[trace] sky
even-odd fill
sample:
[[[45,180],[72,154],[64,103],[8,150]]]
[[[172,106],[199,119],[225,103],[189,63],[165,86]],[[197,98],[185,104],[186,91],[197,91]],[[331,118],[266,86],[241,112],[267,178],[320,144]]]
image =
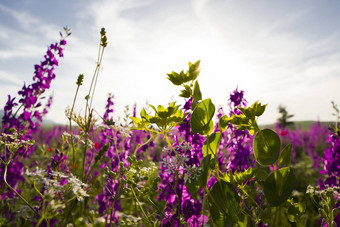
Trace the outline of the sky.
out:
[[[224,0],[76,0],[72,1],[62,0],[55,1],[45,0],[0,0],[0,109],[4,106],[7,100],[7,95],[15,96],[25,83],[31,83],[34,71],[34,65],[41,62],[49,44],[59,40],[59,33],[66,25],[71,28],[72,34],[68,38],[64,53],[64,58],[60,59],[55,79],[47,96],[53,93],[54,103],[46,118],[58,123],[67,123],[64,111],[72,103],[76,89],[76,81],[79,74],[85,74],[84,83],[77,98],[76,111],[80,112],[85,110],[85,99],[96,64],[100,30],[103,26],[107,30],[108,45],[105,51],[94,100],[94,107],[98,113],[103,113],[108,93],[115,95],[115,118],[123,117],[125,106],[133,106],[136,102],[138,112],[149,103],[155,105],[167,105],[171,100],[183,105],[183,98],[179,97],[180,87],[173,85],[167,78],[167,73],[188,70],[188,62],[201,61],[201,73],[198,79],[204,99],[211,98],[216,107],[222,106],[227,113],[229,94],[237,88],[245,92],[245,98],[250,105],[257,100],[263,104],[268,104],[264,115],[260,117],[259,122],[264,124],[273,123],[280,117],[277,106],[284,105],[289,113],[294,115],[292,121],[309,120],[332,121],[336,119],[333,115],[332,101],[340,105],[340,2],[336,0],[321,1],[317,0],[286,1],[252,0],[235,1]]]

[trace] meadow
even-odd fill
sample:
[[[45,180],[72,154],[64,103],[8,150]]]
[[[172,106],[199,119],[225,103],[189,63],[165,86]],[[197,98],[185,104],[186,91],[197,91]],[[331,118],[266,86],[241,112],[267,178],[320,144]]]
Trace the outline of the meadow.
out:
[[[40,64],[34,66],[33,83],[22,87],[17,97],[9,97],[4,109],[0,138],[1,152],[0,174],[1,178],[0,226],[222,226],[340,226],[340,137],[339,110],[334,102],[335,123],[328,125],[317,122],[306,127],[289,128],[289,124],[277,124],[273,127],[260,126],[257,121],[265,111],[267,105],[258,101],[248,104],[243,90],[235,89],[227,99],[228,110],[217,108],[211,99],[204,97],[199,85],[200,61],[190,62],[187,70],[167,73],[168,81],[178,88],[180,97],[184,99],[184,106],[172,102],[167,105],[147,105],[137,114],[135,106],[127,107],[119,120],[114,118],[114,95],[108,95],[105,113],[99,113],[91,107],[105,49],[108,44],[105,29],[101,29],[98,58],[93,77],[85,102],[83,112],[75,111],[75,103],[79,101],[78,92],[82,88],[84,75],[80,74],[75,80],[75,97],[69,97],[74,101],[64,113],[70,124],[63,126],[42,127],[43,118],[53,106],[51,98],[44,97],[56,76],[54,72],[66,46],[70,30],[66,27],[59,41],[50,45]]]

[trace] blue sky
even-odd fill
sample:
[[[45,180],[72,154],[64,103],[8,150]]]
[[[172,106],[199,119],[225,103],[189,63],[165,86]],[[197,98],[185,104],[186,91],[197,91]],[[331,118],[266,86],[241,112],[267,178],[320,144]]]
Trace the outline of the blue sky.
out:
[[[71,105],[76,88],[75,81],[80,73],[85,74],[85,82],[78,99],[77,111],[84,110],[84,99],[95,67],[100,28],[105,27],[107,31],[108,46],[104,54],[103,65],[99,79],[97,92],[94,98],[94,107],[102,114],[108,92],[115,95],[116,116],[123,116],[124,106],[137,103],[139,110],[148,102],[154,105],[165,105],[172,100],[182,103],[182,99],[178,96],[180,88],[172,85],[166,78],[166,74],[172,71],[187,70],[189,61],[201,60],[201,74],[198,78],[204,98],[211,98],[216,106],[222,105],[226,111],[229,94],[237,87],[245,92],[245,97],[250,104],[257,100],[268,105],[260,123],[273,123],[279,116],[277,108],[281,104],[287,107],[288,112],[295,115],[293,120],[334,120],[331,100],[340,104],[340,1],[330,1],[252,1],[194,0],[190,1],[176,0],[102,0],[95,1],[83,0],[68,1],[64,0],[53,1],[43,0],[1,0],[0,7],[0,106],[4,106],[7,99],[7,94],[16,95],[24,81],[31,82],[34,70],[33,65],[40,62],[49,44],[59,39],[59,33],[67,24],[71,29],[73,34],[69,37],[64,57],[61,61],[51,90],[54,96],[54,103],[47,117],[59,123],[66,123],[64,112],[66,107]]]

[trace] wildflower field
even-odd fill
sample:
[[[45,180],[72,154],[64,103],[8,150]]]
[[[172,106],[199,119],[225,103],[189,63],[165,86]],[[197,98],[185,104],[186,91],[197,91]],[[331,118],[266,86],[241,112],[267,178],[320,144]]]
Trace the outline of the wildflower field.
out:
[[[258,101],[250,104],[246,100],[244,91],[236,89],[226,99],[228,110],[217,108],[211,99],[205,97],[199,86],[200,61],[189,63],[188,70],[168,73],[167,78],[174,86],[178,86],[179,96],[184,99],[184,105],[178,105],[174,101],[167,106],[157,105],[145,106],[140,113],[136,113],[136,107],[126,107],[125,114],[119,121],[113,118],[114,106],[114,95],[108,95],[105,113],[100,113],[91,107],[107,40],[105,29],[101,29],[98,60],[88,94],[83,101],[77,95],[83,84],[83,74],[75,78],[75,96],[69,108],[65,111],[69,124],[65,126],[42,127],[42,120],[52,106],[52,99],[44,97],[55,77],[54,72],[66,46],[70,30],[65,27],[65,34],[61,34],[61,40],[50,45],[42,62],[34,67],[33,83],[22,87],[17,97],[9,97],[4,109],[0,138],[1,154],[0,173],[1,179],[0,226],[334,226],[340,226],[340,137],[339,110],[334,102],[335,123],[328,127],[316,122],[308,130],[290,129],[287,115],[274,130],[260,127],[257,121],[265,111],[267,105]],[[84,112],[79,113],[74,107],[77,101],[84,102]]]

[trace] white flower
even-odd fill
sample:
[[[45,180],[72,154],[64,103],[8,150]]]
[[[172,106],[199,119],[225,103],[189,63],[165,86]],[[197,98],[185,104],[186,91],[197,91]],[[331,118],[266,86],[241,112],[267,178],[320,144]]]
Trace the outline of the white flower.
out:
[[[75,176],[71,173],[71,177],[68,179],[68,183],[72,188],[73,193],[76,195],[78,201],[83,201],[84,198],[82,197],[89,197],[89,196],[85,190],[83,189],[88,186],[87,185],[81,181]]]

